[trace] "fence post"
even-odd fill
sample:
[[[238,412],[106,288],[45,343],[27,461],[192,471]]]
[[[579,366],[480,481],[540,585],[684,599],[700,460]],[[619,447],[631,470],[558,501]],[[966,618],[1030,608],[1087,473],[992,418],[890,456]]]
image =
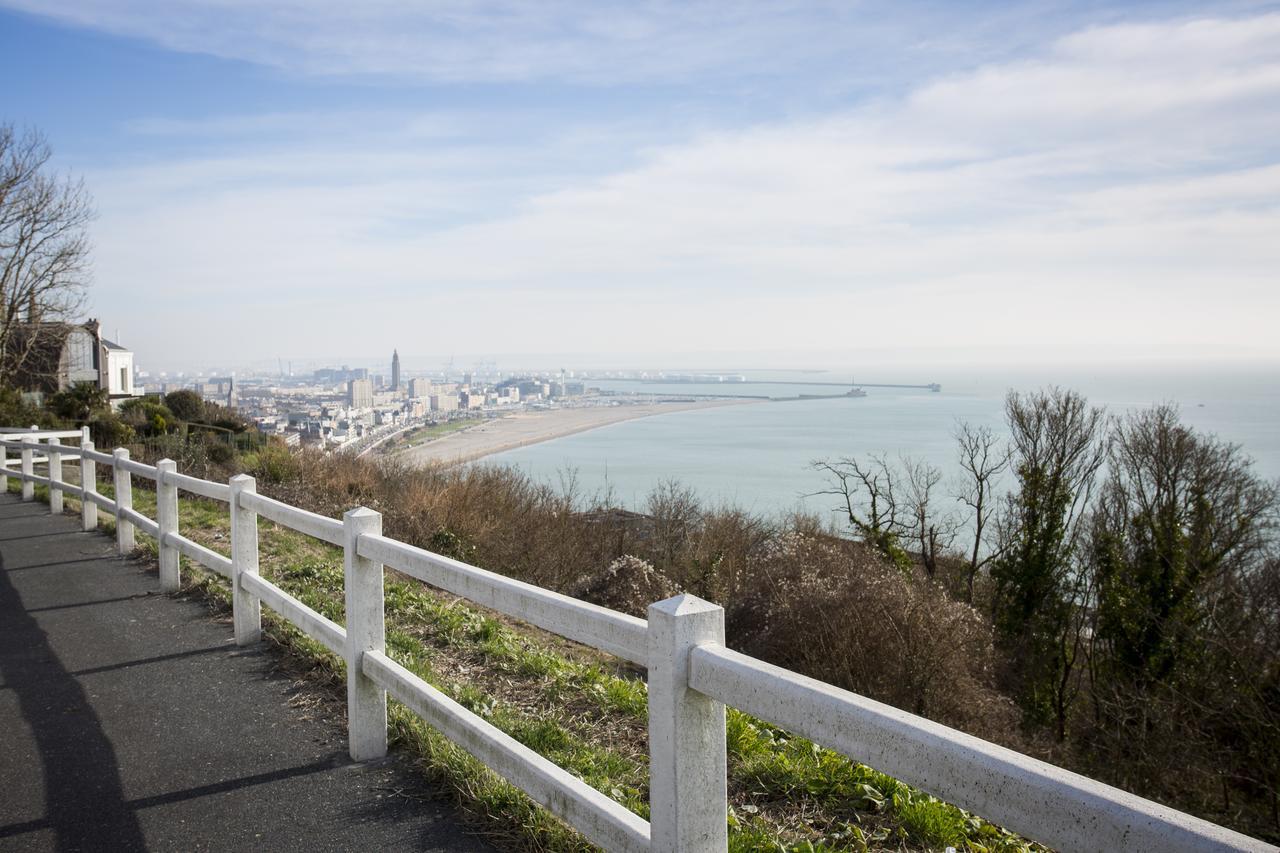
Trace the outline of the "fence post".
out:
[[[387,714],[386,693],[362,673],[361,658],[365,651],[385,651],[383,564],[357,555],[358,538],[364,534],[380,535],[382,531],[382,515],[362,506],[344,514],[344,567],[346,622],[345,660],[347,669],[349,750],[352,760],[361,761],[382,757],[387,753]]]
[[[169,459],[161,459],[156,464],[157,471],[156,486],[159,561],[159,578],[162,592],[176,592],[180,588],[179,555],[176,546],[167,538],[178,533],[178,490],[176,485],[171,482],[166,482],[167,475],[176,473],[176,462]]]
[[[240,577],[245,574],[258,574],[259,568],[257,513],[241,504],[241,495],[245,493],[256,493],[256,481],[253,477],[241,474],[230,479],[231,499],[230,503],[233,574],[232,580],[233,594],[233,616],[235,641],[239,645],[247,645],[258,641],[261,636],[261,607],[259,599],[243,588]]]
[[[34,450],[28,447],[23,447],[21,451],[21,471],[22,475],[21,494],[23,501],[34,501],[34,484],[29,478],[33,474]],[[35,436],[24,436],[20,440],[33,440]],[[32,425],[32,433],[36,432],[36,426]]]
[[[63,491],[60,486],[62,479],[62,456],[59,449],[61,443],[59,439],[51,436],[48,440],[48,474],[50,482],[49,493],[50,512],[54,515],[60,515],[63,511]]]
[[[99,506],[88,496],[97,492],[96,479],[96,462],[82,452],[81,459],[81,489],[82,529],[87,532],[97,529]],[[81,444],[82,451],[86,450],[92,452],[94,448],[93,441],[83,440]]]
[[[114,460],[113,469],[114,496],[116,509],[115,516],[118,549],[120,554],[127,555],[135,549],[134,524],[126,519],[123,510],[132,508],[132,482],[130,473],[122,463],[128,462],[130,457],[128,449],[116,448],[113,453]]]
[[[688,687],[690,651],[698,645],[724,643],[724,617],[722,608],[686,593],[648,606],[648,701],[649,711],[651,850],[666,853],[722,853],[728,845],[725,705]]]

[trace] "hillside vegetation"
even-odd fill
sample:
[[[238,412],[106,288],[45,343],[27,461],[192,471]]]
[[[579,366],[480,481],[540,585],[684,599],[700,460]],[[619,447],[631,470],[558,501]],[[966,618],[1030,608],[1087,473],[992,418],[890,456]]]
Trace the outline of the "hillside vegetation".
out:
[[[555,487],[495,465],[415,471],[384,462],[294,452],[270,443],[202,472],[213,479],[241,469],[258,477],[260,491],[332,517],[359,504],[382,512],[387,535],[502,573],[642,616],[646,605],[683,590],[725,605],[730,646],[1065,766],[1263,838],[1280,838],[1276,793],[1280,759],[1280,578],[1274,539],[1276,488],[1255,476],[1240,450],[1183,427],[1168,406],[1115,422],[1070,392],[1054,391],[1009,399],[1010,444],[962,428],[958,437],[975,473],[959,504],[973,515],[956,517],[931,471],[909,460],[851,459],[824,462],[845,529],[813,517],[761,518],[730,507],[707,507],[678,483],[657,488],[642,513],[622,511],[605,495],[583,495],[568,472]],[[644,681],[632,668],[483,612],[415,582],[396,577],[387,584],[388,644],[394,656],[479,714],[644,815],[647,802]],[[1024,842],[884,776],[735,711],[729,717],[733,843],[737,849],[1021,848]],[[427,774],[445,780],[485,827],[528,849],[577,849],[582,841],[399,709],[393,720],[398,739],[421,755]],[[341,556],[335,550],[263,523],[264,572],[329,617],[342,621]],[[342,663],[278,624],[271,632],[323,684],[337,684]],[[225,510],[184,500],[183,526],[211,547],[227,550]],[[196,588],[218,600],[221,582],[193,570]]]
[[[381,510],[390,535],[472,563],[639,615],[649,603],[683,590],[725,605],[731,646],[1264,838],[1280,838],[1280,563],[1276,548],[1277,492],[1239,448],[1183,426],[1174,407],[1160,406],[1116,420],[1072,392],[1055,389],[1008,399],[1009,442],[961,426],[957,449],[971,475],[957,501],[940,487],[938,474],[910,460],[850,459],[831,462],[833,500],[848,528],[805,515],[769,520],[729,507],[705,507],[689,489],[669,482],[653,492],[643,513],[623,512],[605,495],[582,494],[569,471],[555,487],[510,469],[483,465],[441,470],[412,470],[358,460],[265,452],[249,463],[283,499],[332,515],[357,503]]]

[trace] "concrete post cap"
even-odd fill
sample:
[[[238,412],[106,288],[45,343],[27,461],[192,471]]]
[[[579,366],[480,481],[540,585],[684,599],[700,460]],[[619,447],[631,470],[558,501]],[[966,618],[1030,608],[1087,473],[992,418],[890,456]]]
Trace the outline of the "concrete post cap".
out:
[[[648,611],[673,616],[688,615],[723,610],[721,606],[687,593],[683,593],[673,597],[650,605]]]

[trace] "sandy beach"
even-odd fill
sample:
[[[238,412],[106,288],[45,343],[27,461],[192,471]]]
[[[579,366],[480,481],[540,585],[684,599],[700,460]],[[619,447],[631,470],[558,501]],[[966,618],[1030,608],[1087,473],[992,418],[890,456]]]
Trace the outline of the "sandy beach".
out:
[[[399,453],[396,458],[418,466],[460,464],[505,451],[629,420],[674,412],[750,403],[754,400],[727,400],[721,401],[677,402],[626,404],[523,412],[488,420],[468,429],[450,434]]]

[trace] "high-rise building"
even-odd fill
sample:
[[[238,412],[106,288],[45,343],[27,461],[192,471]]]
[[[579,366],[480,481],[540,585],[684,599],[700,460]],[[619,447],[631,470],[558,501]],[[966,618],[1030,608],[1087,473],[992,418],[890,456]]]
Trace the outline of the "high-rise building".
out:
[[[391,389],[394,391],[400,391],[400,379],[401,375],[400,358],[398,354],[398,350],[393,350],[391,381]]]
[[[353,408],[373,408],[373,382],[368,379],[353,379],[348,381],[348,405]]]
[[[423,377],[415,377],[409,381],[409,396],[414,399],[425,398],[431,394],[432,386],[430,379]]]
[[[448,411],[453,411],[459,409],[459,395],[456,393],[442,393],[429,396],[430,410],[435,412]]]

